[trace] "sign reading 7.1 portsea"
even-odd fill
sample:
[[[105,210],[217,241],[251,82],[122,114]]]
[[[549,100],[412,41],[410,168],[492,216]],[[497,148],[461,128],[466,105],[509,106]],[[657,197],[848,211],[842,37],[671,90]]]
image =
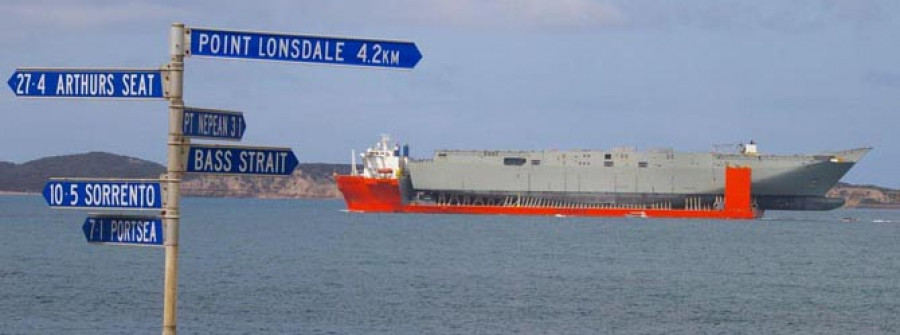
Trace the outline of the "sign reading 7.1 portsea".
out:
[[[85,237],[89,243],[139,245],[162,246],[164,240],[162,220],[157,217],[125,215],[102,215],[92,214],[85,221],[82,227]]]
[[[361,66],[412,69],[423,56],[413,42],[299,35],[276,33],[233,31],[199,28],[191,28],[186,31],[189,47],[186,51],[187,56],[201,56],[263,60]]]
[[[16,96],[33,97],[49,97],[96,98],[164,98],[163,83],[164,77],[161,70],[149,69],[37,69],[25,68],[16,70],[8,80],[8,85]]]
[[[46,184],[43,190],[43,196],[49,206],[60,208],[126,209],[162,209],[162,192],[160,182],[156,180],[73,180],[69,179],[61,180],[50,179]]]

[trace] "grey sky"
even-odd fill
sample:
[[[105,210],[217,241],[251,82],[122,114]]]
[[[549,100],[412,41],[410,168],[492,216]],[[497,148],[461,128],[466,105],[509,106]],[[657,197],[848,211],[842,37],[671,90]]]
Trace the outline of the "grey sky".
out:
[[[175,21],[192,26],[409,40],[416,43],[424,56],[413,71],[401,71],[192,58],[186,61],[185,101],[189,106],[244,110],[248,125],[243,144],[293,147],[301,162],[348,162],[350,149],[364,149],[384,132],[411,144],[414,156],[425,157],[435,148],[510,149],[601,149],[619,146],[668,147],[690,151],[709,151],[714,144],[756,140],[764,152],[805,153],[872,145],[876,148],[844,180],[900,188],[898,133],[900,85],[900,2],[859,0],[735,1],[696,0],[680,1],[501,0],[254,2],[184,1],[176,4],[145,1],[8,1],[0,4],[6,19],[0,22],[0,59],[5,66],[4,80],[19,66],[86,67],[155,67],[167,62],[168,28]],[[20,162],[44,156],[92,151],[109,151],[163,162],[167,122],[166,102],[16,99],[7,88],[0,112],[0,160]]]

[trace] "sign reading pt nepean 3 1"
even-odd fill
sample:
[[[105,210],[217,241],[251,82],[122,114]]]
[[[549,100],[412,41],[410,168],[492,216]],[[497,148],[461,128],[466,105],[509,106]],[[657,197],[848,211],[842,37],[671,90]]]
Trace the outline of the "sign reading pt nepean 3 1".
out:
[[[33,97],[111,98],[164,98],[163,83],[165,79],[161,70],[147,69],[56,69],[22,68],[16,70],[9,79],[8,84],[16,96]]]
[[[246,123],[242,113],[238,112],[220,110],[185,107],[183,111],[183,122],[182,127],[183,135],[192,138],[219,139],[220,140],[240,140],[242,137],[246,128]]]
[[[187,154],[185,171],[195,173],[233,174],[240,175],[291,175],[299,163],[296,157],[290,148],[207,145],[191,144]]]

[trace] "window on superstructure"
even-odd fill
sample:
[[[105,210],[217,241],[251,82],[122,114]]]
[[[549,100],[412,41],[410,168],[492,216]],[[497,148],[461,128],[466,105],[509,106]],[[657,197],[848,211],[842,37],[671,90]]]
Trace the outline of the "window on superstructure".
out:
[[[527,160],[525,158],[519,157],[505,157],[504,160],[504,165],[511,166],[521,166],[525,164]]]
[[[612,155],[610,154],[605,154],[604,157],[607,161],[608,160],[612,159]]]
[[[604,163],[604,167],[612,167],[614,166],[614,162],[612,161],[605,161]]]
[[[531,160],[531,165],[535,166],[540,165],[541,161],[539,160]]]
[[[639,162],[638,165],[639,168],[647,168],[648,166],[648,162]]]

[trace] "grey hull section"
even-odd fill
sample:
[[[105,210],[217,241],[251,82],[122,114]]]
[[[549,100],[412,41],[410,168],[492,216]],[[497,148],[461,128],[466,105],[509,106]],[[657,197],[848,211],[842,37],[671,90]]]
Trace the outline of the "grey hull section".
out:
[[[414,201],[459,201],[504,202],[525,200],[540,203],[605,204],[683,207],[694,203],[713,207],[724,192],[724,176],[726,166],[748,166],[752,168],[752,197],[760,209],[785,210],[827,210],[839,207],[844,203],[839,199],[824,198],[824,194],[870,149],[864,148],[818,155],[750,155],[703,153],[678,153],[671,151],[640,152],[624,151],[438,151],[432,160],[408,162],[409,181],[404,192],[406,199]]]
[[[525,203],[534,203],[542,205],[607,205],[611,207],[616,207],[637,205],[647,208],[660,208],[683,209],[693,204],[697,204],[711,208],[721,201],[722,194],[647,194],[613,193],[579,194],[573,193],[545,193],[541,192],[521,193],[486,192],[437,191],[413,190],[410,187],[403,197],[408,201],[431,203],[482,204]],[[831,210],[843,206],[845,200],[838,198],[832,198],[808,196],[756,196],[754,201],[757,208],[767,210]]]

